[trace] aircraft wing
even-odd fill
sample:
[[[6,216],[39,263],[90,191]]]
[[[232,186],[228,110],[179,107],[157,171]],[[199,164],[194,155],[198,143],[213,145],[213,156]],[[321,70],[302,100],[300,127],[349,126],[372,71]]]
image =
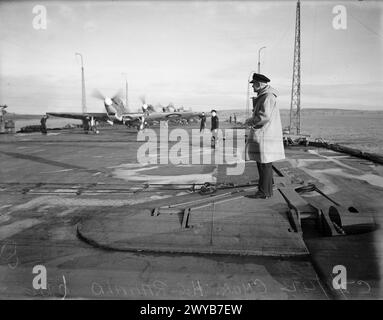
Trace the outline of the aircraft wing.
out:
[[[184,119],[188,120],[194,118],[200,118],[202,115],[202,113],[198,112],[154,112],[145,117],[146,120],[156,120],[156,121],[176,119]]]
[[[149,113],[126,113],[122,115],[123,119],[128,122],[132,122],[140,120],[144,117],[146,121],[162,121],[160,120],[166,121],[172,119],[189,119],[195,117],[200,117],[200,113],[188,112],[153,112]]]
[[[147,116],[145,114],[141,113],[125,113],[121,115],[124,121],[125,122],[132,122],[140,120],[144,115],[145,119]]]
[[[58,117],[73,119],[84,120],[87,118],[89,118],[93,117],[95,120],[100,121],[106,121],[109,119],[107,113],[61,113],[51,112],[47,112],[46,114],[51,116]]]

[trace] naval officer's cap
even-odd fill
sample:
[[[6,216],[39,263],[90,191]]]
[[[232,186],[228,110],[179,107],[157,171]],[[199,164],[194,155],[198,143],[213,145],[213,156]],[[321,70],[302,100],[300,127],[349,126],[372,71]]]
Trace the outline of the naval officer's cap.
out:
[[[251,80],[250,83],[254,83],[255,81],[265,83],[271,82],[269,81],[271,80],[262,74],[254,73],[252,78],[252,82]]]

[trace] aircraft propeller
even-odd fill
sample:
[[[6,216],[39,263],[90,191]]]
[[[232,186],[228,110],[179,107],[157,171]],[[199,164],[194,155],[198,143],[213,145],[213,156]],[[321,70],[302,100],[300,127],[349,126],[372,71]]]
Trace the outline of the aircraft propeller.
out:
[[[96,98],[100,100],[102,100],[108,105],[112,105],[111,100],[115,100],[113,99],[118,98],[121,100],[122,100],[121,98],[123,94],[122,89],[120,89],[116,92],[112,98],[108,98],[110,97],[104,95],[100,90],[96,89],[94,89],[92,93],[92,95],[95,99]]]
[[[142,106],[142,110],[144,113],[148,111],[148,105],[146,103],[146,99],[145,95],[142,95],[138,98],[141,100]]]

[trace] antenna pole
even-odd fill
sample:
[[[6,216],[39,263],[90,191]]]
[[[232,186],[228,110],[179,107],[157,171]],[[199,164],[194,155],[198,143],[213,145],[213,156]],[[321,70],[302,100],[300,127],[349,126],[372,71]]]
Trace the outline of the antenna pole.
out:
[[[125,105],[127,109],[128,110],[129,110],[128,101],[128,86],[127,73],[123,73],[121,74],[125,76]]]
[[[296,134],[299,135],[300,133],[300,113],[301,109],[300,102],[300,83],[301,78],[300,66],[301,62],[300,59],[300,0],[297,1],[296,14],[295,39],[294,48],[293,76],[292,83],[291,99],[289,131],[291,135],[293,129],[296,128]]]
[[[260,54],[262,49],[267,48],[265,46],[261,47],[258,51],[258,73],[261,73],[260,64],[261,66],[260,59]]]
[[[247,89],[246,106],[246,119],[250,117],[250,110],[249,106],[250,94],[250,83],[249,83],[252,77],[255,72],[256,71],[251,71],[248,78],[247,85]]]
[[[81,53],[75,53],[75,55],[79,55],[81,58],[81,65],[82,83],[82,112],[85,113],[87,112],[86,103],[85,83],[84,70],[83,61],[83,57]]]

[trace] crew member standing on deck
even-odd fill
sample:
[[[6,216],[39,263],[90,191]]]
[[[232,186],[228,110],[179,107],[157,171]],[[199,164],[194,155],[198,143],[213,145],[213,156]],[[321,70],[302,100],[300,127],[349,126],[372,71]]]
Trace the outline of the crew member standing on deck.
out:
[[[284,159],[285,157],[283,142],[282,126],[281,122],[280,113],[276,103],[277,91],[267,84],[271,80],[262,74],[254,73],[251,81],[253,89],[257,94],[257,97],[253,97],[253,113],[252,118],[246,120],[246,124],[251,127],[246,147],[247,155],[247,160],[255,160],[257,164],[259,176],[258,190],[255,195],[248,196],[254,198],[266,199],[273,195],[273,175],[272,162]]]
[[[216,110],[212,110],[211,113],[211,123],[212,141],[211,145],[214,149],[218,141],[218,137],[219,121]]]
[[[89,117],[85,117],[87,118],[83,119],[83,127],[86,134],[88,134],[90,129],[90,119]]]
[[[204,131],[206,123],[206,116],[204,112],[202,112],[201,119],[200,128],[200,132]]]
[[[3,105],[5,106],[0,106],[0,133],[4,133],[5,131],[5,116],[6,112],[5,110],[7,107],[7,105]]]
[[[41,125],[41,130],[42,134],[47,134],[47,131],[46,122],[48,118],[48,115],[44,115],[41,119],[40,121]]]

